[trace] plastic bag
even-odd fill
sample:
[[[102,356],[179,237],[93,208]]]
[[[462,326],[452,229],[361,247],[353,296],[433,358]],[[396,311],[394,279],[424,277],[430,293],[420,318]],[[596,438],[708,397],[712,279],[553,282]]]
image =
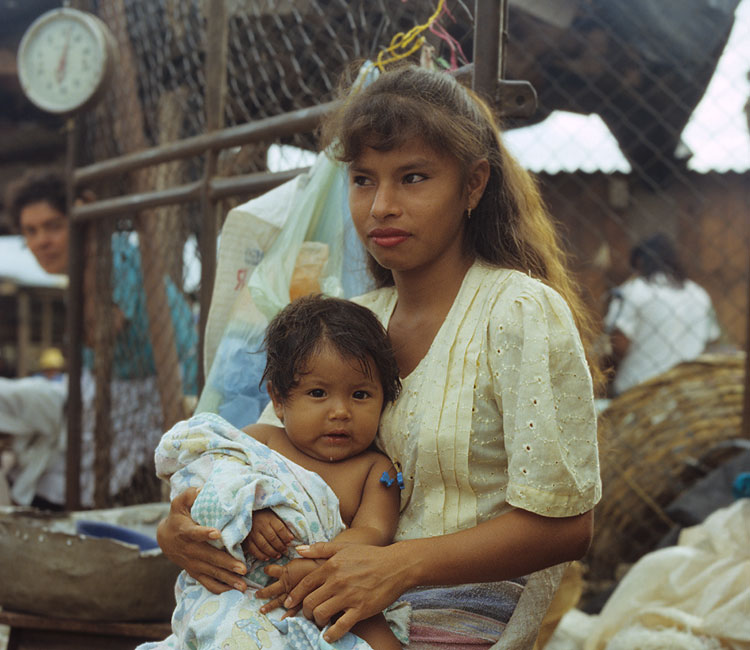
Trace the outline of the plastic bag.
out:
[[[368,289],[364,252],[352,226],[348,208],[346,172],[342,166],[321,152],[310,170],[268,193],[234,209],[229,213],[221,236],[214,293],[207,323],[204,359],[209,372],[196,410],[216,412],[238,428],[254,422],[268,401],[267,392],[259,384],[265,364],[265,356],[261,350],[264,332],[269,320],[294,297],[316,291],[336,296],[351,297]]]
[[[348,207],[348,183],[345,167],[321,152],[309,171],[257,198],[230,211],[221,234],[214,291],[207,321],[204,349],[204,366],[207,370],[206,382],[196,408],[196,412],[209,411],[217,413],[239,428],[255,422],[268,401],[267,392],[259,384],[265,364],[262,342],[267,324],[292,298],[314,291],[340,297],[359,295],[371,288],[364,250],[355,233]],[[377,68],[369,61],[362,66],[353,87],[355,91],[378,76]]]
[[[679,545],[653,551],[640,559],[630,570],[620,583],[593,624],[585,646],[585,650],[601,650],[612,647],[643,648],[689,647],[677,644],[677,636],[691,635],[703,647],[718,646],[737,650],[750,648],[750,546],[750,499],[739,499],[731,506],[717,510],[700,525],[682,530]],[[644,639],[649,632],[654,641],[648,645]],[[636,635],[641,641],[636,645],[632,640]]]

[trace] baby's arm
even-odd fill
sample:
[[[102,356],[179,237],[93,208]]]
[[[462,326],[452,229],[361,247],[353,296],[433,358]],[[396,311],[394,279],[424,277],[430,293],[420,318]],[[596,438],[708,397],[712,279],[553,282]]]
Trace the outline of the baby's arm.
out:
[[[361,488],[362,496],[359,506],[350,526],[334,537],[331,541],[382,546],[391,543],[398,521],[400,497],[400,491],[395,482],[389,487],[379,481],[383,472],[393,472],[393,465],[386,456],[378,454],[368,473],[363,486],[353,485],[352,490]],[[265,568],[265,573],[278,580],[256,593],[256,597],[272,599],[261,608],[261,612],[266,613],[280,606],[291,589],[316,568],[324,560],[295,559],[284,565],[270,565]],[[288,610],[287,615],[294,615],[299,608]]]
[[[359,506],[349,527],[337,535],[332,541],[375,545],[384,546],[391,543],[398,523],[400,500],[400,490],[395,482],[389,487],[380,482],[380,478],[384,472],[395,473],[394,467],[389,458],[376,452],[374,461],[368,473],[363,486],[352,486],[352,490],[361,488],[362,495]]]

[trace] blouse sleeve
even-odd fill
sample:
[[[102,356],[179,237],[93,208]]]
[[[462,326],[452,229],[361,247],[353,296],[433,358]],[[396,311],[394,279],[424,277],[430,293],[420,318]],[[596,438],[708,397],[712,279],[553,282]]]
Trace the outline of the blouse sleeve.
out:
[[[273,403],[269,401],[261,413],[256,422],[256,423],[261,424],[265,424],[280,427],[284,426],[276,415],[274,410]]]
[[[490,323],[490,363],[496,400],[501,411],[508,462],[508,482],[506,499],[509,504],[544,516],[559,517],[580,514],[591,509],[601,496],[596,429],[596,420],[591,379],[580,338],[569,308],[560,295],[539,282],[531,290],[524,290],[495,305]]]

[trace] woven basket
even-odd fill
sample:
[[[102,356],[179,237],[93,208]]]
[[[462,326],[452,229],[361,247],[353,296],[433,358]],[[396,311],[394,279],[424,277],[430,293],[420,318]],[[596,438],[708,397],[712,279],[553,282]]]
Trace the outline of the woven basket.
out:
[[[729,355],[705,355],[694,361],[683,363],[661,375],[632,388],[616,398],[600,417],[601,462],[603,497],[595,512],[595,535],[587,560],[590,580],[611,580],[619,563],[631,563],[653,549],[674,524],[663,510],[678,496],[711,469],[727,458],[734,451],[720,443],[741,437],[745,366],[744,354],[736,353]]]

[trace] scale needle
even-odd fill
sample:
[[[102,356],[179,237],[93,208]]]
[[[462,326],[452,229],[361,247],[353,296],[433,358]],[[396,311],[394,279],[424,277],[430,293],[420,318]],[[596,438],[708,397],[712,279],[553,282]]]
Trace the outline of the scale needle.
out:
[[[66,38],[63,50],[56,71],[56,79],[58,84],[61,83],[65,75],[67,55],[69,47],[72,28],[68,28],[66,35]]]

